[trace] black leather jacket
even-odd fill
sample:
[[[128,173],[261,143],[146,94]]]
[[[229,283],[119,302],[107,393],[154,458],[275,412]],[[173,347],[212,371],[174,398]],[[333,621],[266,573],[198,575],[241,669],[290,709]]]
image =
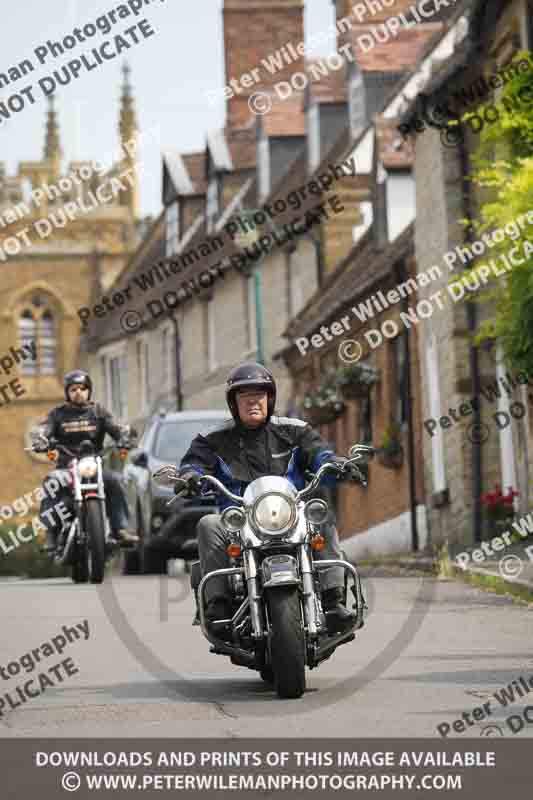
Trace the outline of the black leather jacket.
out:
[[[125,429],[117,424],[110,413],[98,403],[88,403],[82,406],[71,403],[66,403],[51,409],[41,431],[48,439],[52,438],[79,456],[81,441],[90,440],[98,451],[102,451],[105,435],[109,434],[115,441],[119,442],[125,438]],[[56,467],[65,467],[68,463],[69,457],[60,451]]]
[[[204,436],[198,435],[183,458],[180,467],[181,472],[193,471],[199,474],[210,474],[219,479],[231,492],[242,496],[247,485],[256,478],[266,475],[286,476],[298,490],[305,485],[304,473],[307,469],[315,473],[323,462],[329,460],[335,453],[309,424],[299,419],[272,416],[268,423],[257,430],[250,430],[231,421]],[[336,479],[325,478],[322,483],[326,485],[336,484]],[[226,498],[222,498],[220,504],[221,508],[232,503]]]

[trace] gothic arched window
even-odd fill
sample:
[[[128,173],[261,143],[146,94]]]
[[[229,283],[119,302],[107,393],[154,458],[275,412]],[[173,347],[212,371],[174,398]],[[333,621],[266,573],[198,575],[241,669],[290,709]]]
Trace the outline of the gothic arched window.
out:
[[[32,346],[31,342],[35,342],[36,350],[36,360],[26,358],[21,364],[21,373],[26,376],[47,375],[54,375],[57,370],[56,349],[57,351],[56,326],[53,312],[50,307],[49,301],[45,294],[36,293],[25,305],[19,316],[18,323],[20,346]]]

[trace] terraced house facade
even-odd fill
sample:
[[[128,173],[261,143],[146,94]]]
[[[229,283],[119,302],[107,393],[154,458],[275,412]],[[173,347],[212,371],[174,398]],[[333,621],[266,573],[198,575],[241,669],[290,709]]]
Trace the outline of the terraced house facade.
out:
[[[89,360],[111,408],[141,425],[160,409],[224,408],[224,382],[229,369],[245,357],[259,359],[272,369],[280,386],[278,412],[309,418],[342,454],[353,441],[370,440],[381,449],[380,459],[369,467],[369,489],[340,488],[336,502],[344,549],[352,556],[424,547],[427,543],[472,537],[469,462],[441,470],[438,449],[424,437],[423,420],[437,409],[435,386],[440,386],[429,360],[436,345],[429,335],[428,304],[435,289],[442,288],[445,271],[438,269],[440,251],[460,239],[440,231],[439,246],[425,232],[435,230],[444,195],[443,165],[450,156],[444,145],[423,164],[424,142],[397,130],[430,65],[447,58],[476,26],[480,11],[477,3],[442,4],[439,12],[378,42],[373,32],[394,13],[407,13],[410,3],[403,0],[360,19],[351,2],[335,1],[338,67],[325,72],[322,59],[308,60],[296,45],[304,40],[302,0],[225,0],[224,13],[225,83],[252,72],[263,60],[284,48],[292,57],[282,59],[275,75],[262,69],[260,89],[268,103],[269,113],[252,114],[256,81],[227,88],[226,126],[208,134],[204,150],[189,154],[168,150],[163,155],[163,212],[115,282],[116,289],[151,273],[154,282],[135,294],[132,309],[142,321],[142,330],[126,334],[114,316],[92,327],[88,339]],[[442,347],[454,326],[447,311],[438,311]],[[302,86],[282,100],[277,83]],[[460,216],[457,185],[447,200]],[[366,34],[374,46],[361,49],[357,39]],[[372,315],[354,312],[371,302]],[[460,180],[461,168],[455,164],[455,181]]]

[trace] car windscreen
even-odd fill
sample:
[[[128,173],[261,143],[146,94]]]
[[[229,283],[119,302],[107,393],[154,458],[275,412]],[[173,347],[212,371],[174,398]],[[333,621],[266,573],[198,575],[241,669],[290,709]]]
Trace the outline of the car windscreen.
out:
[[[199,434],[204,435],[220,426],[224,420],[220,418],[208,419],[163,423],[159,428],[154,446],[153,455],[158,460],[179,464],[189,447],[193,439]]]

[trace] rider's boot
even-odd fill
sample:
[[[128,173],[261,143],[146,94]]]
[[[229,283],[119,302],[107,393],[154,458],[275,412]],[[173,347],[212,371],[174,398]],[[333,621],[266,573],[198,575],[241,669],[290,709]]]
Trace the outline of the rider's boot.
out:
[[[344,592],[342,587],[334,587],[324,591],[322,595],[322,603],[323,609],[326,615],[327,624],[329,633],[340,632],[350,627],[354,623],[355,615],[344,605]]]
[[[231,639],[231,627],[229,623],[222,622],[222,620],[229,620],[232,616],[231,602],[226,596],[217,596],[212,598],[208,602],[205,615],[206,621],[215,634],[220,638],[225,639]]]
[[[46,527],[46,540],[42,548],[43,552],[52,557],[55,553],[57,546],[57,532],[53,529]]]

